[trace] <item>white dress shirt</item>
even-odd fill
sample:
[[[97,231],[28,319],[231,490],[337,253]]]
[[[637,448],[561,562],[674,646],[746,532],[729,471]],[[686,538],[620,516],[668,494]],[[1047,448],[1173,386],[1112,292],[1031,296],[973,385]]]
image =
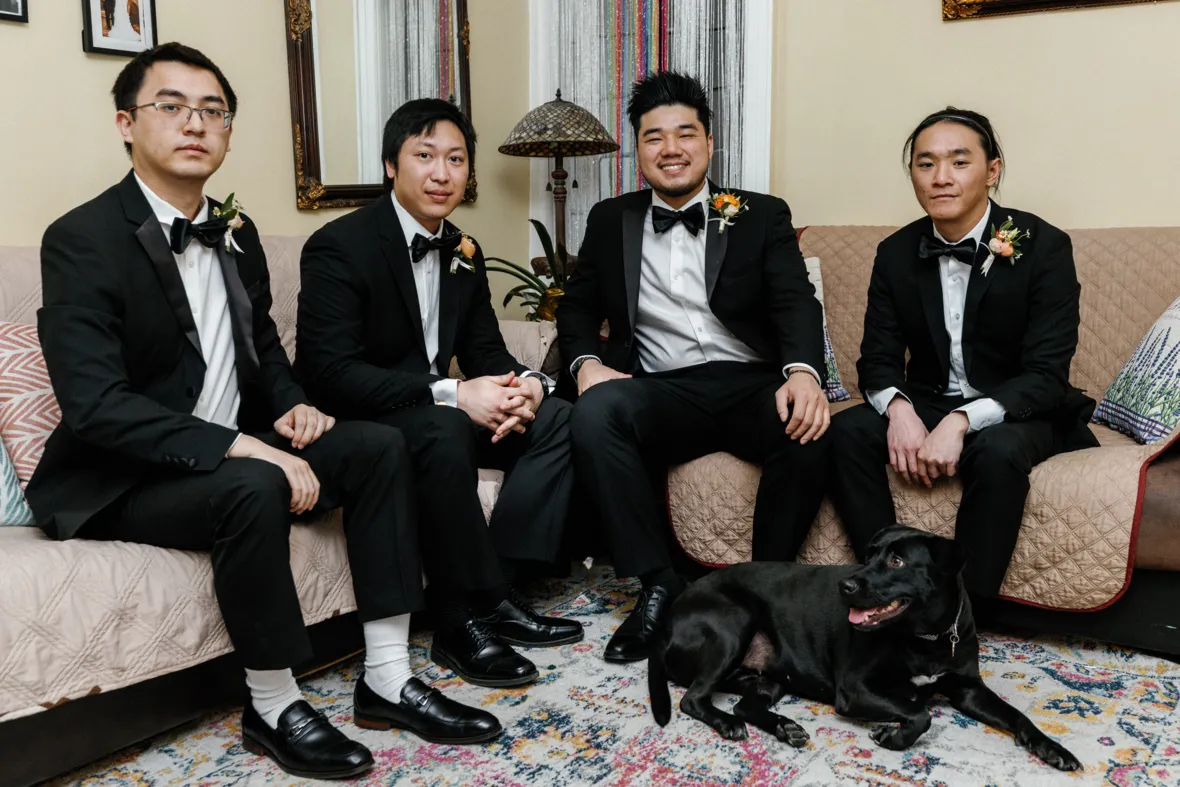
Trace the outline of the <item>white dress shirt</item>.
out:
[[[642,242],[642,256],[635,331],[640,361],[644,370],[655,373],[718,361],[762,363],[766,360],[727,329],[715,315],[709,305],[705,270],[707,233],[717,231],[717,223],[710,214],[707,182],[693,198],[679,209],[683,211],[699,203],[708,223],[694,236],[681,221],[663,233],[655,233],[652,211],[649,207],[645,218]],[[819,381],[819,374],[809,364],[790,363],[783,367],[784,376],[793,367],[804,368]],[[652,191],[652,206],[675,210]],[[575,365],[583,359],[598,356],[582,356],[574,361]]]
[[[240,401],[240,395],[235,362],[236,358],[228,299],[222,270],[215,250],[193,240],[182,254],[174,255],[197,330],[206,369],[201,392],[192,414],[205,421],[236,430]],[[158,196],[136,174],[136,179],[159,222],[165,237],[169,239],[173,221],[185,215]],[[207,221],[209,212],[209,202],[205,199],[193,223]]]
[[[962,342],[966,297],[972,266],[944,254],[939,260],[944,310],[944,323],[950,342],[950,367],[945,396],[962,396],[973,400],[954,410],[966,414],[969,422],[969,432],[975,432],[1002,422],[1006,412],[1002,405],[994,399],[988,398],[969,384],[966,373]],[[888,406],[896,395],[903,395],[895,386],[881,391],[867,392],[868,401],[882,415],[886,415]],[[981,220],[965,238],[981,244],[991,211],[991,202]],[[934,234],[940,242],[947,243],[935,227]]]
[[[392,191],[390,196],[405,237],[414,278],[430,373],[446,375],[449,371],[450,359],[445,359],[448,368],[441,372],[438,367],[440,304],[440,278],[443,270],[439,250],[431,249],[419,262],[413,262],[411,245],[414,237],[419,234],[429,238],[441,238],[445,225],[441,221],[437,232],[432,233],[425,228],[407,211],[398,202]],[[457,396],[459,380],[447,378],[437,381],[430,386],[435,403],[454,407],[458,406]],[[536,376],[548,393],[556,384],[545,375],[534,371],[528,371],[523,376]],[[475,275],[461,268],[455,275]],[[451,259],[446,260],[448,275]]]

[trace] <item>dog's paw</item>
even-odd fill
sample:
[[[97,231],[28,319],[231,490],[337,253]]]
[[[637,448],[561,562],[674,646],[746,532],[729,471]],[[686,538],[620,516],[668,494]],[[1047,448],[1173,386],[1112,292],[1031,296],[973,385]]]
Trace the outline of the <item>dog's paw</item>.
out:
[[[902,732],[901,726],[896,724],[880,724],[870,730],[870,738],[880,746],[893,750],[903,750],[909,747],[912,743]]]
[[[745,722],[737,719],[723,719],[718,720],[714,727],[719,734],[724,738],[731,740],[738,741],[746,740],[748,736],[748,731]]]
[[[1017,743],[1028,750],[1048,765],[1058,770],[1065,771],[1081,770],[1082,766],[1079,760],[1063,746],[1037,730],[1036,735],[1018,736]]]
[[[775,737],[779,740],[795,748],[802,748],[806,746],[810,738],[809,734],[799,725],[795,722],[788,719],[784,719],[777,724],[775,731]]]

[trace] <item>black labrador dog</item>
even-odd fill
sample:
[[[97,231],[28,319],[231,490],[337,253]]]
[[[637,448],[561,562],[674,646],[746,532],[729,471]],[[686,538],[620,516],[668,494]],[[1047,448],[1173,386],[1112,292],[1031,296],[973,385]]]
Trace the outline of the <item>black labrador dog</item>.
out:
[[[671,719],[669,680],[688,687],[679,707],[733,741],[747,738],[747,722],[798,748],[810,737],[796,722],[771,709],[787,693],[834,705],[839,715],[881,722],[869,736],[882,747],[899,750],[910,747],[932,724],[926,705],[935,693],[946,696],[955,708],[986,725],[1014,734],[1016,742],[1059,771],[1078,770],[1080,761],[984,684],[979,673],[977,632],[960,574],[966,556],[955,541],[900,525],[882,530],[870,543],[864,566],[821,566],[766,562],[738,564],[715,572],[692,584],[674,603],[662,639],[649,662],[648,679],[653,715],[662,727]],[[741,695],[732,715],[712,704],[712,695],[719,691]]]

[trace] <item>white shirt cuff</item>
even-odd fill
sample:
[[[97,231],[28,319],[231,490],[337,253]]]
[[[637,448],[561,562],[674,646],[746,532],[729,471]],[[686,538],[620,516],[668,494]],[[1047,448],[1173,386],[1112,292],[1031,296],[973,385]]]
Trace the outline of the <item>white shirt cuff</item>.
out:
[[[522,374],[521,377],[535,377],[540,380],[545,390],[546,396],[552,394],[556,386],[556,382],[541,372],[530,370]]]
[[[458,386],[460,381],[456,379],[443,379],[431,384],[430,389],[435,403],[452,407],[457,407],[457,394]]]
[[[955,410],[955,412],[963,412],[968,417],[969,423],[968,433],[973,433],[1003,422],[1006,414],[1005,408],[998,402],[991,398],[981,398],[969,402]]]
[[[238,434],[236,438],[227,449],[225,454],[225,458],[228,458],[229,453],[233,450],[234,447],[241,438],[243,434]]]
[[[808,372],[815,378],[816,382],[822,386],[822,379],[817,371],[807,363],[792,363],[784,366],[782,370],[784,378],[787,378],[791,369],[796,368],[800,368],[805,370]]]
[[[912,401],[903,393],[896,386],[879,391],[872,391],[866,392],[866,398],[870,405],[880,414],[884,416],[888,416],[888,406],[893,401],[894,397],[900,395],[908,401]]]
[[[575,376],[574,371],[574,367],[578,365],[581,361],[590,359],[597,360],[601,363],[601,359],[597,356],[593,355],[584,355],[580,356],[573,361],[570,366],[570,373]]]

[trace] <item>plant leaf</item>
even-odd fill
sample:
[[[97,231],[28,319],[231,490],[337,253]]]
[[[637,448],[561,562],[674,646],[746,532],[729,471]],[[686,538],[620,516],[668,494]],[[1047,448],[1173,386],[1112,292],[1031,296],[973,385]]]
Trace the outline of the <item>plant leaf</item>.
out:
[[[555,257],[553,245],[549,234],[544,225],[539,220],[533,219],[529,219],[530,223],[534,226],[544,251],[546,259],[549,264],[551,272],[555,269]]]
[[[536,274],[521,266],[505,259],[492,257],[484,259],[502,263],[519,274],[528,278],[539,290],[544,291],[547,286]]]

